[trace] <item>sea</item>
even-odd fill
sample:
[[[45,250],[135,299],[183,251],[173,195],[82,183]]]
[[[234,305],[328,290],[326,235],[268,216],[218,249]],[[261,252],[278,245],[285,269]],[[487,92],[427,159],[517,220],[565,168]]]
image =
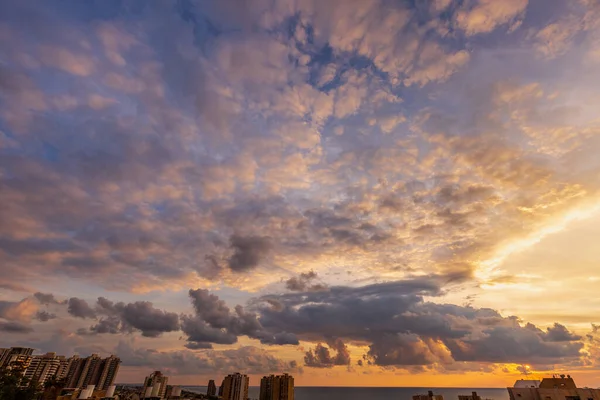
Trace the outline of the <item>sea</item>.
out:
[[[295,400],[412,400],[412,396],[418,394],[426,394],[430,389],[436,394],[440,394],[444,396],[444,400],[458,400],[458,395],[470,395],[474,390],[483,400],[487,399],[500,400],[509,400],[508,392],[506,388],[429,388],[407,387],[303,387],[295,387]],[[207,386],[179,386],[184,390],[197,393],[206,393]],[[249,399],[259,399],[259,386],[249,387]]]

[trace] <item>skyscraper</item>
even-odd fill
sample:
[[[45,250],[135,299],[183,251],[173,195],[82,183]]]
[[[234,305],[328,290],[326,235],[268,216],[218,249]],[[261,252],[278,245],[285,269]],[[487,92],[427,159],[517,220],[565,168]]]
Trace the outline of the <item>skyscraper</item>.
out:
[[[9,348],[11,349],[5,349],[2,354],[2,359],[0,359],[0,367],[12,367],[17,366],[25,369],[29,364],[32,358],[33,348],[13,347]]]
[[[294,400],[294,378],[287,374],[282,375],[274,375],[266,376],[261,379],[259,400]]]
[[[61,358],[54,353],[49,352],[44,355],[33,356],[25,372],[24,376],[28,382],[36,382],[40,384],[44,384],[49,379],[56,376],[61,364]]]
[[[93,354],[83,360],[83,366],[82,364],[78,380],[75,387],[79,388],[83,388],[94,384],[93,382],[98,379],[100,364],[102,359],[97,354]]]
[[[67,387],[72,388],[84,388],[89,385],[93,385],[100,390],[107,390],[109,386],[113,385],[115,379],[121,362],[119,358],[112,355],[110,357],[103,359],[96,354],[93,354],[85,359],[78,356],[74,356],[66,360],[67,365],[63,373],[67,383]]]
[[[161,399],[165,397],[167,386],[168,381],[168,377],[164,376],[160,371],[154,371],[150,376],[146,377],[143,388],[142,393],[142,398],[157,397],[161,398]]]
[[[207,391],[207,396],[215,396],[217,391],[216,385],[214,380],[209,380]]]
[[[100,372],[98,380],[93,382],[96,386],[97,389],[103,390],[107,390],[109,386],[113,385],[115,379],[118,372],[121,361],[118,357],[112,355],[107,358],[102,360],[100,367]]]
[[[243,375],[239,373],[237,373],[230,375],[226,376],[223,381],[223,400],[246,400],[248,396],[249,379],[247,375]]]

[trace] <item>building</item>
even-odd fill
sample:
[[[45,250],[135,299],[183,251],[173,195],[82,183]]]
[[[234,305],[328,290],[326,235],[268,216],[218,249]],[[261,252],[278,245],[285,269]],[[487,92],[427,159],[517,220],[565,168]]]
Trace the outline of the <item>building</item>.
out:
[[[217,390],[216,385],[214,380],[209,380],[208,386],[207,389],[207,396],[216,396],[217,392]]]
[[[540,381],[527,381],[521,380],[516,382],[514,386],[507,388],[510,396],[510,400],[600,400],[600,389],[578,388],[570,375],[562,375],[549,378],[545,378]]]
[[[43,355],[33,356],[24,374],[24,376],[27,382],[36,382],[43,385],[45,382],[54,377],[58,377],[58,371],[61,365],[61,359],[54,352],[50,352]]]
[[[470,395],[459,395],[458,398],[460,400],[481,400],[481,397],[476,393],[478,392],[472,392],[472,394]]]
[[[65,379],[68,388],[83,388],[93,384],[98,390],[106,390],[113,385],[117,375],[121,361],[119,358],[113,355],[107,358],[103,359],[96,354],[90,356],[82,359],[78,356],[74,356],[68,359],[63,363],[64,367],[62,374]]]
[[[142,393],[142,398],[158,398],[162,399],[165,398],[167,387],[168,377],[164,376],[160,371],[154,371],[150,376],[146,377],[143,388]]]
[[[259,400],[294,400],[294,378],[287,374],[282,375],[275,375],[265,376],[261,379]]]
[[[93,384],[95,384],[98,389],[103,390],[107,390],[111,386],[112,386],[116,378],[121,362],[120,358],[113,355],[102,360],[100,366],[100,372],[98,380],[94,381]]]
[[[230,375],[226,376],[223,381],[223,391],[222,400],[246,400],[248,396],[249,379],[247,375],[243,375],[239,373],[237,373]]]
[[[412,399],[415,400],[444,400],[444,397],[441,395],[434,395],[432,391],[427,391],[429,392],[425,395],[426,394],[420,395],[416,395],[412,396]]]
[[[12,347],[9,349],[5,349],[2,353],[2,357],[0,360],[0,368],[6,367],[7,368],[20,367],[26,369],[31,361],[33,352],[34,349],[30,348],[16,347]]]

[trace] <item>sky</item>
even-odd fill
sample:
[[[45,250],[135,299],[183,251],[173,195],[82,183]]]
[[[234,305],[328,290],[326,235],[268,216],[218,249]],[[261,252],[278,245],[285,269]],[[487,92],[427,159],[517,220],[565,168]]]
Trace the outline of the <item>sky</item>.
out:
[[[217,1],[57,0],[0,0],[0,347],[29,346],[41,353],[118,355],[123,361],[117,381],[137,383],[155,369],[169,375],[171,383],[201,385],[235,371],[249,374],[253,385],[264,374],[290,372],[299,386],[416,386],[505,387],[520,378],[570,372],[580,386],[600,386],[600,156],[600,0],[221,0]]]

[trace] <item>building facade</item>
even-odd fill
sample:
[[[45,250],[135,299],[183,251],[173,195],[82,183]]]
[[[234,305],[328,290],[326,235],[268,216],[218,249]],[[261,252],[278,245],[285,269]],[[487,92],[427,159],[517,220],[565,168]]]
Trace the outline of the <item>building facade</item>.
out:
[[[207,396],[216,396],[217,392],[215,381],[211,379],[208,384],[207,391]]]
[[[67,387],[72,388],[84,388],[90,385],[94,385],[99,390],[105,390],[114,383],[121,362],[119,358],[111,355],[110,357],[103,359],[96,354],[90,356],[82,359],[78,356],[74,356],[66,360],[66,366],[63,373],[66,380]]]
[[[142,394],[143,398],[150,398],[150,397],[163,399],[165,398],[167,387],[168,377],[163,375],[160,371],[154,371],[152,374],[145,378]]]
[[[510,396],[510,400],[600,400],[600,389],[578,388],[572,378],[568,375],[561,375],[550,378],[545,378],[540,381],[517,381],[513,387],[507,388]]]
[[[51,351],[45,355],[33,356],[24,374],[24,376],[28,382],[36,382],[43,385],[48,380],[55,377],[58,378],[58,374],[61,363],[61,358]]]
[[[5,349],[2,353],[2,357],[0,360],[0,368],[8,368],[19,367],[25,369],[28,367],[32,359],[33,349],[31,348],[16,347],[12,347],[9,349]]]
[[[249,379],[247,375],[243,375],[239,373],[237,373],[230,375],[226,376],[223,381],[223,391],[222,400],[246,400],[248,396]]]
[[[287,374],[282,375],[275,375],[265,376],[261,379],[259,400],[294,400],[294,378]]]

